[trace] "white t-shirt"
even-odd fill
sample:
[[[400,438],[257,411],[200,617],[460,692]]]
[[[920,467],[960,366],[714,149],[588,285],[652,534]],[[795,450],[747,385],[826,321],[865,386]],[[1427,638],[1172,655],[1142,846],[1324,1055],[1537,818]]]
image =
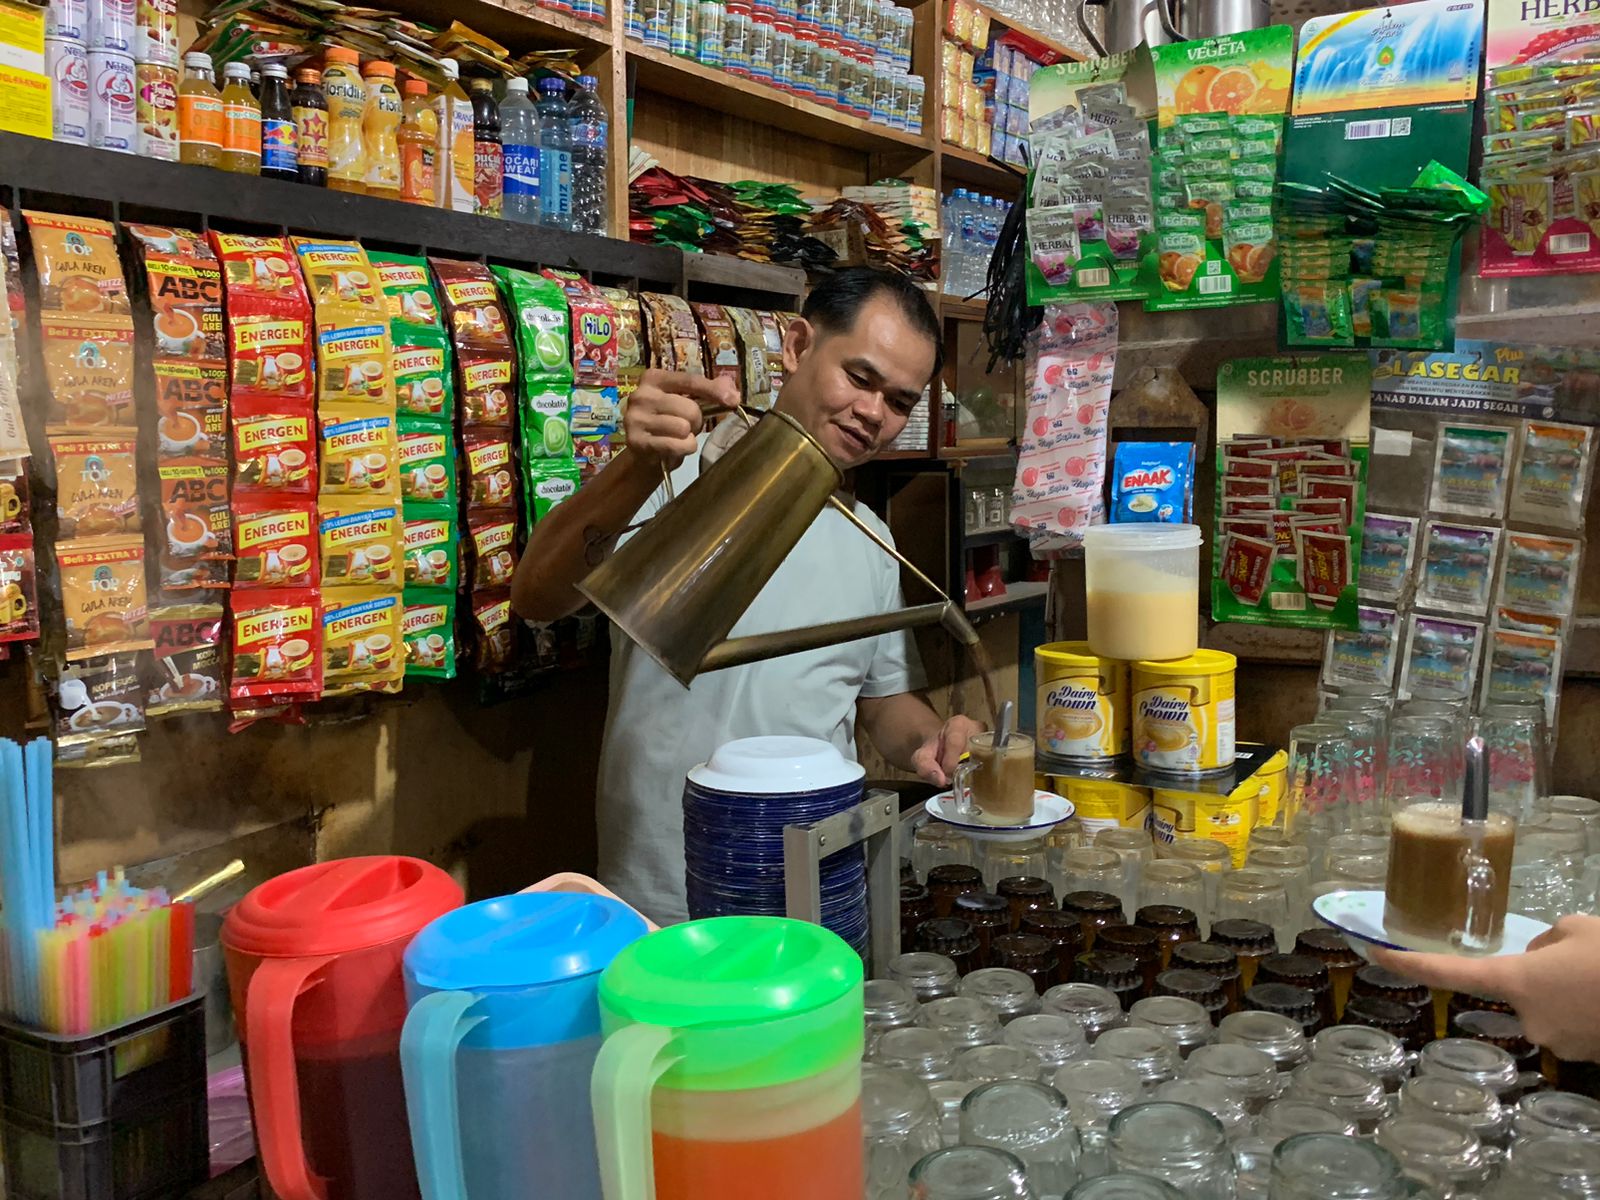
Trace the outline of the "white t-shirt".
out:
[[[760,735],[798,735],[827,739],[853,761],[856,699],[893,696],[926,686],[912,633],[901,631],[699,675],[687,690],[622,634],[613,633],[608,717],[601,754],[597,802],[600,881],[660,924],[686,920],[682,795],[686,773],[728,740]],[[825,507],[728,635],[738,637],[864,616],[903,607],[897,564],[840,513]],[[700,454],[694,454],[672,474],[679,495],[699,476]],[[644,504],[634,522],[644,521],[667,502],[664,486]],[[887,539],[890,531],[862,504],[854,510]]]

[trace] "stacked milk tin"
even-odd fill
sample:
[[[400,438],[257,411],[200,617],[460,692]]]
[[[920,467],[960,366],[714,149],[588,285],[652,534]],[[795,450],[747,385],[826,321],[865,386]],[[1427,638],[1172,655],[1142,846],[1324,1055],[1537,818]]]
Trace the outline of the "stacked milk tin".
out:
[[[176,0],[49,0],[46,22],[47,67],[52,80],[53,136],[58,141],[173,161],[178,157],[177,96],[179,80]]]

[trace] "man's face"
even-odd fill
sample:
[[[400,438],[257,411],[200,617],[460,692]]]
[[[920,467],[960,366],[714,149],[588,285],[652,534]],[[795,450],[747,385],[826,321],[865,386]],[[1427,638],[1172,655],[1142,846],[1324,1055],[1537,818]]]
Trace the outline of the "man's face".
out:
[[[776,407],[793,417],[818,440],[838,466],[847,469],[867,461],[899,435],[932,376],[935,347],[902,313],[897,303],[885,296],[875,296],[861,308],[852,328],[835,332],[819,330],[803,319],[793,322],[785,336],[783,354],[787,377]]]

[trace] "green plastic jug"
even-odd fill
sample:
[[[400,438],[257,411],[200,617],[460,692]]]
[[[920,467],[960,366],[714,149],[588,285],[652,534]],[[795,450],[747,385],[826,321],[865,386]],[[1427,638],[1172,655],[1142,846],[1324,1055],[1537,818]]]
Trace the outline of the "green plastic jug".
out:
[[[863,965],[841,938],[820,926],[777,917],[724,917],[681,924],[652,933],[623,950],[601,977],[599,996],[604,1042],[595,1067],[592,1094],[604,1200],[853,1200],[864,1192],[859,1070],[864,1038]]]

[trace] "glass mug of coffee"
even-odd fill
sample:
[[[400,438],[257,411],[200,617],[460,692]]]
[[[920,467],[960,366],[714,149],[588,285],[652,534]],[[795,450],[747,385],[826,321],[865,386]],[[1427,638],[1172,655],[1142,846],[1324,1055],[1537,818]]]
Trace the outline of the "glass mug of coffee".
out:
[[[973,735],[968,744],[968,757],[958,764],[953,774],[952,791],[957,815],[980,823],[999,826],[1025,825],[1031,820],[1034,808],[1034,740],[1026,735],[1013,733],[1002,747],[996,748],[992,731]]]
[[[1385,927],[1409,948],[1490,955],[1500,948],[1507,909],[1515,831],[1515,820],[1505,813],[1489,812],[1480,820],[1463,818],[1461,805],[1448,801],[1418,803],[1398,811],[1392,819],[1384,919]]]

